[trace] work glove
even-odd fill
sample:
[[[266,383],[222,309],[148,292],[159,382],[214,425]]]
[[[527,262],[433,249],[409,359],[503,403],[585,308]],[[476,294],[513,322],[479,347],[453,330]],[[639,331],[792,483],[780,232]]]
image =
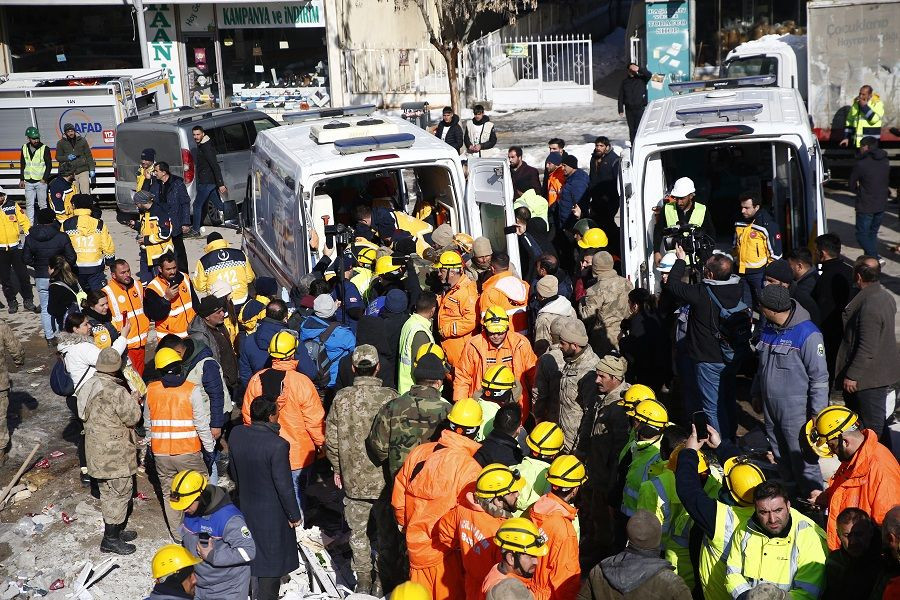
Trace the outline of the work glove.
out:
[[[96,175],[96,173],[94,170],[90,170],[92,171],[89,171],[89,177],[92,179],[94,179]]]
[[[75,160],[76,156],[75,154],[69,154],[68,156],[67,154],[67,159],[71,161],[74,160]]]

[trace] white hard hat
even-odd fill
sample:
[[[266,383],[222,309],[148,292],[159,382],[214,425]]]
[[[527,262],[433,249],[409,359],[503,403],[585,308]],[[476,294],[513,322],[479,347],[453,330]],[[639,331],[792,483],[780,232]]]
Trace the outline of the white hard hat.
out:
[[[657,269],[661,273],[669,273],[673,267],[675,262],[677,259],[676,253],[673,251],[669,251],[661,259]]]
[[[675,181],[675,183],[671,191],[671,196],[678,198],[682,198],[695,193],[696,191],[694,183],[689,177],[682,177]]]

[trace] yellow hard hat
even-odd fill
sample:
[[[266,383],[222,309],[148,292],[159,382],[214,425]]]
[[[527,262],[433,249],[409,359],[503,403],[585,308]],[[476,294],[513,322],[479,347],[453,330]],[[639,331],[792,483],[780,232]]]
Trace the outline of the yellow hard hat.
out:
[[[281,330],[274,335],[271,339],[268,348],[268,353],[272,358],[281,359],[288,359],[295,355],[296,350],[298,346],[298,341],[294,333],[288,330]]]
[[[549,550],[546,539],[531,520],[521,517],[507,519],[497,530],[494,537],[494,543],[503,550],[526,554],[537,557],[547,556]]]
[[[753,504],[753,494],[756,486],[765,481],[765,476],[760,468],[744,457],[732,457],[725,461],[723,466],[724,474],[724,485],[734,500],[741,506],[749,506]]]
[[[458,233],[453,236],[453,241],[459,248],[463,253],[471,254],[473,249],[474,239],[473,237],[465,233]]]
[[[178,544],[167,544],[157,550],[153,557],[151,565],[152,578],[157,579],[163,579],[187,567],[193,566],[202,562],[202,559],[193,555],[185,548]]]
[[[652,389],[645,385],[641,384],[635,384],[627,390],[619,404],[624,407],[627,415],[633,417],[635,408],[640,401],[648,399],[655,400],[656,396]]]
[[[172,508],[177,511],[181,511],[185,509],[189,506],[197,499],[208,484],[208,480],[207,476],[196,471],[190,470],[182,470],[176,474],[172,481],[171,489],[169,497],[169,503]]]
[[[396,586],[390,596],[390,600],[432,600],[430,592],[421,584],[412,581],[408,581]]]
[[[546,421],[538,424],[531,431],[526,438],[526,444],[531,450],[541,456],[549,457],[554,456],[560,452],[564,444],[565,438],[563,431],[556,423]]]
[[[608,244],[608,238],[604,231],[599,228],[589,228],[577,243],[583,249],[598,249],[606,247]]]
[[[827,442],[836,439],[845,432],[857,424],[859,416],[845,406],[827,406],[814,418],[809,420],[805,426],[805,431],[807,442],[816,454],[823,457],[830,457],[834,455],[829,448]]]
[[[551,464],[547,472],[547,480],[551,485],[562,488],[573,488],[581,485],[587,480],[587,476],[585,466],[579,459],[572,455],[562,455],[555,458]]]
[[[464,428],[469,429],[481,426],[483,414],[482,409],[478,402],[471,398],[464,398],[456,402],[451,409],[447,416],[448,421],[452,424]]]
[[[443,361],[445,361],[446,357],[444,352],[440,345],[432,342],[428,342],[420,346],[413,362],[413,367],[424,356],[427,354],[433,354]]]
[[[513,389],[516,380],[512,369],[505,365],[494,365],[486,370],[482,378],[481,384],[482,390],[489,390],[497,392],[504,392]]]
[[[438,262],[434,264],[434,268],[457,269],[462,269],[463,265],[462,259],[459,253],[455,251],[449,250],[441,253]]]
[[[476,481],[475,496],[482,498],[491,499],[520,491],[524,488],[525,482],[517,470],[513,470],[503,464],[493,463],[484,467]]]
[[[181,361],[182,357],[172,348],[162,348],[156,352],[154,359],[155,368],[158,370],[165,368],[173,363]]]
[[[684,445],[682,442],[673,450],[668,460],[667,467],[674,472],[676,468],[679,453],[684,449]],[[699,458],[698,467],[698,473],[702,474],[707,473],[710,469],[703,452],[698,451],[697,453]]]
[[[639,422],[661,429],[665,427],[668,423],[668,416],[666,408],[659,402],[653,399],[646,399],[641,401],[635,406],[633,418]]]
[[[377,253],[376,249],[371,247],[361,247],[356,254],[356,261],[359,266],[364,267],[371,268],[376,261]]]
[[[492,306],[487,309],[482,318],[482,324],[486,331],[490,333],[503,333],[509,331],[509,317],[504,308],[497,306]]]
[[[401,268],[399,265],[394,265],[392,256],[380,256],[375,262],[375,275],[378,276],[395,272],[399,272]]]

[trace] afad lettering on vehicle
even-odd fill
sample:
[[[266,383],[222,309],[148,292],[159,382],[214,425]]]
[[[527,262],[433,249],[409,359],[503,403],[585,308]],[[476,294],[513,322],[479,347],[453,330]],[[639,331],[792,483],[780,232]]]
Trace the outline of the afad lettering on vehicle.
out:
[[[88,134],[102,134],[104,128],[101,122],[93,120],[92,116],[81,110],[75,109],[70,109],[63,112],[60,116],[58,124],[58,132],[61,137],[63,134],[63,128],[65,124],[70,123],[74,126],[76,133],[80,136],[85,136]]]

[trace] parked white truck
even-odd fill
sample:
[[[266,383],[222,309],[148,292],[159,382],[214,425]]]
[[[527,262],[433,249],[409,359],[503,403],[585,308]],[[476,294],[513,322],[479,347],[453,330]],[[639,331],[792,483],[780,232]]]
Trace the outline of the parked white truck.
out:
[[[853,150],[838,147],[843,136],[846,115],[861,86],[870,85],[884,104],[885,110],[881,135],[882,145],[888,152],[895,167],[900,166],[900,139],[897,129],[900,122],[900,0],[814,0],[807,3],[807,36],[770,35],[739,45],[726,56],[722,76],[729,78],[757,75],[775,75],[778,86],[796,88],[807,103],[813,131],[822,146],[830,167],[846,167],[852,164]]]

